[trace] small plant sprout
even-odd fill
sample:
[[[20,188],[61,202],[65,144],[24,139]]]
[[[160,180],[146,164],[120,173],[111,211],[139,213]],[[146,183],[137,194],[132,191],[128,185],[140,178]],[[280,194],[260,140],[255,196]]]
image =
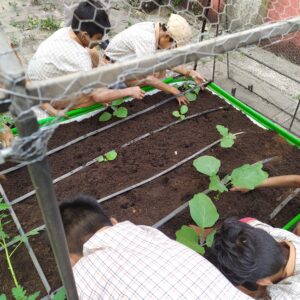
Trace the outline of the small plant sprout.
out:
[[[189,84],[187,83],[183,85],[183,90],[192,90],[186,93],[185,94],[186,98],[191,102],[196,101],[197,99],[197,97],[200,91],[200,87],[198,86],[193,85],[195,84]]]
[[[118,155],[116,151],[114,150],[112,150],[108,152],[103,155],[100,155],[97,159],[98,162],[103,162],[112,161],[116,159]]]
[[[221,134],[222,137],[221,142],[220,144],[222,148],[231,148],[234,144],[236,137],[235,135],[229,132],[228,128],[225,127],[221,125],[217,125],[216,127],[217,131]]]
[[[213,242],[214,236],[216,232],[215,230],[211,231],[206,237],[205,234],[205,229],[213,227],[219,218],[219,215],[215,206],[212,201],[207,195],[203,193],[198,193],[192,198],[189,203],[190,213],[193,220],[200,228],[200,235],[198,236],[196,232],[193,228],[183,225],[180,230],[176,232],[176,240],[181,243],[189,247],[195,251],[203,255],[205,252],[204,246],[211,247]]]
[[[29,237],[34,236],[39,234],[39,230],[35,229],[29,232],[22,236],[19,235],[14,237],[11,241],[15,243],[11,248],[11,251],[8,245],[8,241],[9,237],[5,230],[5,225],[11,223],[10,216],[7,212],[9,210],[10,206],[3,202],[3,198],[0,198],[0,245],[3,249],[6,260],[14,285],[12,289],[12,293],[13,299],[20,300],[33,300],[37,299],[40,293],[38,292],[31,295],[27,296],[25,291],[18,281],[13,267],[12,260],[13,256],[17,250],[23,243],[27,241]],[[1,300],[6,300],[7,298],[6,294],[1,294],[0,297]]]
[[[184,120],[188,111],[188,106],[186,105],[181,105],[179,109],[179,111],[173,111],[172,114],[173,116],[182,120]]]
[[[108,112],[104,112],[100,115],[99,120],[100,122],[104,122],[108,121],[114,116],[118,118],[126,118],[128,115],[128,111],[126,107],[119,106],[124,103],[124,101],[123,99],[119,99],[117,100],[116,100],[111,103],[111,107],[113,111],[113,113]]]

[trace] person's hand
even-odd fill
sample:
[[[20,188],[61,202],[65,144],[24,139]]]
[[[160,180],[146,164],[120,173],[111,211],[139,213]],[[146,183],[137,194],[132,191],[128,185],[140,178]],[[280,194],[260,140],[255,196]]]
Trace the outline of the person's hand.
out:
[[[144,98],[145,94],[145,93],[141,88],[137,86],[138,87],[131,87],[130,90],[131,88],[130,94],[133,98],[138,99],[139,99],[139,100]]]
[[[176,97],[179,104],[180,105],[187,105],[189,104],[189,100],[185,97],[187,96],[182,95],[180,96],[178,96]],[[175,96],[179,94],[181,94],[181,93],[177,88],[176,91],[174,93]]]
[[[195,82],[200,86],[202,85],[205,80],[205,78],[198,72],[194,70],[190,70],[192,71],[189,71],[189,76],[192,77]]]
[[[229,190],[232,192],[238,192],[245,193],[249,192],[249,189],[238,187],[234,187]]]
[[[298,223],[293,231],[293,233],[300,237],[300,222],[298,222]]]
[[[7,147],[11,146],[12,142],[14,138],[14,136],[11,130],[7,125],[3,124],[3,126],[4,127],[0,128],[0,140],[3,146],[3,148],[7,148]]]

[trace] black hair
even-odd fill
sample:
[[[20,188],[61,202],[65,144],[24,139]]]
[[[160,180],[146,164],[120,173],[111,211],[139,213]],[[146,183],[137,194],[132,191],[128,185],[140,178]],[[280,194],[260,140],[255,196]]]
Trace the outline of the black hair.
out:
[[[103,35],[108,32],[111,26],[108,15],[100,2],[96,0],[90,0],[86,1],[80,2],[78,6],[75,10],[73,16],[71,24],[72,29],[77,35],[80,31],[84,31],[88,33],[90,37],[94,36],[94,35],[99,33]]]
[[[242,285],[250,290],[256,290],[257,286],[256,281],[263,278],[273,275],[280,271],[287,263],[284,253],[281,246],[272,236],[262,229],[256,228],[246,223],[241,222],[236,219],[231,218],[225,220],[221,228],[215,236],[214,243],[207,253],[206,258],[216,266],[235,286]]]
[[[82,255],[83,245],[85,242],[101,228],[105,226],[112,226],[110,219],[106,216],[97,202],[95,198],[85,195],[78,195],[71,199],[60,204],[60,211],[65,231],[67,241],[70,253]]]

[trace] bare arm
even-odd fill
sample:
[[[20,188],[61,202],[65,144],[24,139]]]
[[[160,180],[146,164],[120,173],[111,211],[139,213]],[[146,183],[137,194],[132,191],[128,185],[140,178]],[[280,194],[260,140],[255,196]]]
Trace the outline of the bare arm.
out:
[[[205,78],[198,72],[194,70],[189,70],[182,66],[178,66],[178,67],[172,69],[173,71],[178,73],[184,76],[188,77],[192,77],[197,84],[200,85],[205,81]]]
[[[10,128],[5,124],[4,123],[0,129],[0,140],[4,148],[9,147],[11,144],[14,138],[14,136]]]

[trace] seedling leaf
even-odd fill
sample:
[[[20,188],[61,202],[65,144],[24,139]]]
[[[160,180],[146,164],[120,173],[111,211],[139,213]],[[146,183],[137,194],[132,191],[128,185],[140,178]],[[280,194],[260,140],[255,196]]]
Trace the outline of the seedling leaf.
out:
[[[105,160],[105,159],[103,155],[99,155],[101,156],[97,157],[97,161],[100,162],[106,161]]]
[[[199,193],[194,195],[194,197],[190,200],[189,204],[190,212],[192,218],[200,228],[205,229],[203,228],[211,227],[215,224],[219,217],[219,215],[215,206],[209,197],[203,193]]]
[[[116,106],[118,106],[124,103],[124,100],[122,99],[119,99],[112,101],[111,105]]]
[[[28,296],[27,300],[36,300],[40,293],[41,292],[35,292],[35,293],[29,296]]]
[[[24,290],[23,287],[19,286],[20,287],[16,287],[12,288],[12,293],[13,297],[17,300],[22,300],[27,298]]]
[[[188,106],[186,105],[181,105],[180,108],[180,113],[184,115],[185,114],[188,112]]]
[[[197,96],[198,95],[200,91],[200,87],[198,87],[194,89],[194,94],[195,92]]]
[[[226,187],[221,181],[219,176],[214,174],[214,175],[211,176],[210,179],[209,189],[213,191],[220,191],[218,192],[222,193],[226,191],[228,191],[228,189]]]
[[[100,115],[99,120],[100,122],[104,122],[108,121],[112,118],[112,114],[108,112],[104,112]]]
[[[176,233],[176,240],[181,243],[190,248],[198,253],[202,255],[206,252],[205,251],[203,247],[199,245],[198,237],[195,231],[191,228],[187,226],[183,225],[180,230],[179,229]]]
[[[219,133],[223,136],[229,135],[228,134],[229,131],[228,128],[227,128],[222,125],[217,125],[216,128]]]
[[[195,101],[197,98],[197,94],[196,94],[192,92],[189,92],[185,94],[186,98],[191,102]]]
[[[244,188],[252,190],[253,189],[263,182],[264,180],[268,178],[268,173],[262,170],[263,164],[261,163],[255,163],[257,164],[249,165],[251,164],[246,164],[238,168],[234,169],[231,175],[231,181],[233,185],[237,187]]]
[[[183,120],[185,119],[185,116],[184,115],[180,115],[180,119]]]
[[[119,118],[126,118],[128,114],[128,112],[127,108],[123,107],[119,107],[118,109],[113,112],[113,115]]]
[[[3,295],[0,295],[0,300],[7,300],[7,298],[5,294],[1,294]]]
[[[180,115],[179,111],[173,111],[172,114],[173,116],[179,118],[180,116]]]
[[[213,243],[215,234],[216,234],[216,230],[213,230],[208,236],[207,234],[206,241],[206,245],[207,247],[211,247]]]
[[[118,154],[117,153],[115,150],[111,150],[113,151],[110,151],[105,154],[105,158],[109,161],[111,161],[115,160]]]
[[[197,171],[209,176],[211,176],[218,173],[218,172],[221,165],[221,161],[212,156],[201,156],[193,161],[193,165],[196,169]]]
[[[3,211],[9,209],[10,206],[8,204],[4,203],[0,203],[0,211]]]
[[[228,135],[224,137],[223,137],[221,141],[221,147],[224,148],[230,148],[232,147],[234,143],[234,139],[232,138]]]

